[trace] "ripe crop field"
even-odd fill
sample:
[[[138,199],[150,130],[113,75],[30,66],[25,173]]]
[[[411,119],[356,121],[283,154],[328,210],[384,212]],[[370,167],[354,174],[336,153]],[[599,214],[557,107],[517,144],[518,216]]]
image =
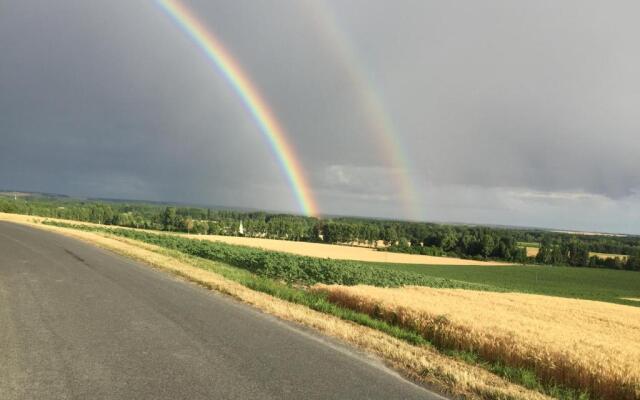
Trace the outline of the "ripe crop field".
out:
[[[518,265],[497,267],[493,266],[459,266],[455,267],[445,266],[426,266],[391,264],[380,264],[392,269],[412,272],[428,276],[488,285],[510,291],[603,301],[630,305],[635,306],[640,306],[640,302],[622,299],[624,298],[640,298],[640,274],[635,271],[625,271],[606,269],[567,267],[535,266],[524,266]]]
[[[525,247],[527,257],[536,257],[538,254],[540,250],[540,248],[538,247]]]
[[[618,258],[624,261],[628,259],[629,255],[607,253],[589,252],[589,257],[595,256],[601,259],[605,259]],[[527,257],[533,257],[537,256],[540,250],[539,244],[533,243],[523,243],[522,246],[525,247]]]
[[[191,238],[261,248],[267,250],[283,252],[312,257],[371,262],[394,263],[429,265],[513,265],[509,263],[468,260],[458,258],[386,252],[376,250],[371,248],[328,244],[256,238],[212,235],[184,235]]]
[[[328,295],[328,299],[337,304],[419,332],[426,338],[438,345],[446,348],[477,353],[484,360],[503,363],[509,366],[533,369],[543,381],[587,391],[593,395],[607,399],[640,399],[640,345],[637,340],[640,335],[640,308],[599,302],[516,293],[497,293],[455,289],[437,289],[421,287],[379,288],[368,286],[331,286],[317,285],[314,290]]]
[[[619,258],[626,261],[627,260],[629,256],[627,255],[619,254],[603,253],[593,252],[589,252],[589,256],[595,256],[602,259]]]

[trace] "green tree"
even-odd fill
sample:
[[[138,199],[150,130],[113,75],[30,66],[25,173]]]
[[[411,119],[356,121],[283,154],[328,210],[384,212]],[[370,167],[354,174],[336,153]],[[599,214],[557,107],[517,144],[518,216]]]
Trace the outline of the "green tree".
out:
[[[640,256],[630,256],[627,260],[625,267],[626,269],[631,270],[640,271]]]
[[[398,234],[396,228],[393,226],[386,226],[384,230],[383,236],[383,240],[386,245],[390,246],[395,245],[398,240]]]
[[[458,241],[458,237],[456,234],[453,230],[446,230],[442,236],[441,245],[441,246],[444,251],[451,251],[455,249]]]
[[[177,219],[176,212],[176,208],[174,207],[166,207],[166,208],[163,214],[162,223],[163,225],[163,229],[167,231],[171,231],[175,230],[176,226]]]

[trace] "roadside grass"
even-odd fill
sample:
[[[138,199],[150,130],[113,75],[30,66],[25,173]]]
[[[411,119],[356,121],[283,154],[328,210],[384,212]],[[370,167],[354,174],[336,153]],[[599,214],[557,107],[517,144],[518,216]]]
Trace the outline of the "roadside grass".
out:
[[[553,384],[545,384],[537,378],[534,371],[523,368],[515,368],[481,359],[479,354],[468,351],[464,353],[454,351],[441,344],[435,345],[416,330],[409,329],[330,302],[325,294],[306,290],[306,287],[295,281],[284,282],[283,279],[275,280],[271,277],[261,276],[247,270],[245,266],[234,266],[210,257],[202,257],[199,247],[185,246],[183,241],[198,242],[191,239],[180,238],[176,241],[172,236],[145,233],[141,234],[125,230],[79,226],[57,223],[46,223],[52,225],[95,232],[127,238],[161,246],[159,253],[179,260],[199,268],[213,272],[253,290],[261,292],[289,302],[305,306],[313,310],[374,329],[413,345],[432,348],[443,354],[472,365],[478,366],[511,382],[553,397],[565,400],[586,399],[590,397],[584,393]],[[424,282],[436,282],[435,287],[442,287],[442,280],[428,280]],[[457,288],[468,286],[455,281],[452,286]],[[253,251],[244,255],[256,255]],[[363,264],[362,269],[372,265]],[[184,246],[175,246],[179,242]],[[193,256],[190,251],[198,254]],[[204,246],[211,246],[209,242]],[[488,289],[482,285],[483,289]]]
[[[589,400],[591,397],[588,392],[580,392],[573,389],[569,389],[560,385],[546,384],[542,383],[533,370],[525,368],[512,367],[499,362],[495,362],[491,363],[481,359],[478,353],[467,351],[449,349],[442,352],[449,356],[473,365],[477,365],[486,369],[512,382],[516,382],[526,388],[544,393],[554,398],[561,399]]]
[[[394,337],[415,345],[431,345],[428,341],[416,332],[392,325],[380,320],[371,317],[366,314],[354,311],[337,305],[328,301],[325,295],[307,291],[302,288],[296,287],[264,277],[259,276],[243,269],[220,262],[189,255],[177,250],[162,248],[160,253],[217,274],[251,289],[262,292],[292,303],[303,305],[320,312],[336,316],[336,317],[378,330]]]
[[[521,266],[436,266],[401,264],[376,264],[391,269],[419,274],[435,278],[441,278],[485,285],[499,290],[562,297],[601,301],[634,306],[640,306],[640,302],[623,299],[640,297],[640,274],[636,271],[627,271],[607,269],[529,265]]]

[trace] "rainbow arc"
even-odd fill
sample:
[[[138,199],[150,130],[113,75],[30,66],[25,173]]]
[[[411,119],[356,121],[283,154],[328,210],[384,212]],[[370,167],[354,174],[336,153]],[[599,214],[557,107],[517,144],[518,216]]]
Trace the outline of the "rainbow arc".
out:
[[[261,94],[236,61],[213,33],[183,4],[177,0],[157,0],[157,3],[164,11],[203,52],[208,59],[215,65],[241,99],[257,124],[270,146],[287,178],[301,210],[305,215],[318,216],[318,208],[303,170],[288,139],[286,134],[272,111],[264,100]]]

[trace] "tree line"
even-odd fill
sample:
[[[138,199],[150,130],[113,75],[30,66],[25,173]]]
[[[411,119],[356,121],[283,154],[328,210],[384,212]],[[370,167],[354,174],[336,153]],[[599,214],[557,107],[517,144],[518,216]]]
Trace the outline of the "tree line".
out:
[[[136,228],[196,234],[240,235],[240,223],[245,236],[288,240],[369,246],[377,250],[439,256],[449,256],[480,260],[497,260],[521,263],[597,267],[640,270],[640,236],[589,236],[549,231],[545,230],[393,221],[348,217],[317,218],[295,215],[167,205],[139,202],[99,201],[49,197],[22,197],[17,199],[0,196],[0,211]],[[539,251],[536,257],[527,257],[524,243],[539,243]],[[606,259],[590,256],[590,252],[621,254],[628,257]]]

